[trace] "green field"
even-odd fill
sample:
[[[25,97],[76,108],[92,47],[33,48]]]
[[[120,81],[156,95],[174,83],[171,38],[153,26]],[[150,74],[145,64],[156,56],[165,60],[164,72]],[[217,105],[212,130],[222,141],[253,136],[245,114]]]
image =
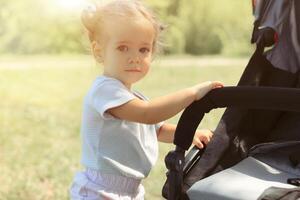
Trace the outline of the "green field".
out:
[[[101,67],[95,64],[90,56],[44,56],[24,57],[7,56],[0,58],[0,180],[0,199],[7,200],[59,200],[68,199],[68,189],[74,173],[81,168],[80,163],[80,141],[79,136],[82,100],[93,79],[101,72]],[[153,63],[151,72],[146,78],[136,85],[135,89],[141,91],[147,96],[152,98],[207,80],[219,80],[228,85],[235,85],[248,59],[243,59],[215,57],[174,57],[157,58]],[[160,144],[160,158],[149,176],[144,182],[146,190],[146,199],[152,200],[161,199],[161,189],[165,179],[165,169],[163,161],[165,155],[171,149],[172,145]],[[199,127],[214,128],[223,110],[216,110],[207,115]],[[176,123],[179,115],[168,121]]]

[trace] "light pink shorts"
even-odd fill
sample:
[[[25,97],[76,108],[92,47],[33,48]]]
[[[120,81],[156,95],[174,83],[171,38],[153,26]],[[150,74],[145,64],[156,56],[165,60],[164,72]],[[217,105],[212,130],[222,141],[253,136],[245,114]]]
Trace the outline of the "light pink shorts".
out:
[[[70,196],[71,200],[143,200],[144,198],[145,192],[140,179],[136,179],[127,177],[100,173],[99,171],[88,169],[83,172],[78,172],[75,176],[72,185],[70,189]]]

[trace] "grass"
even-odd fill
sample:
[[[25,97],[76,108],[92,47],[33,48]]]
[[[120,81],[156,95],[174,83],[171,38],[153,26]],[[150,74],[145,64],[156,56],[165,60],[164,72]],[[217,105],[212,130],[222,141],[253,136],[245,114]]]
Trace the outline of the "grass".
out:
[[[100,67],[96,66],[91,57],[81,56],[37,56],[33,57],[0,57],[0,174],[0,199],[13,200],[61,200],[68,199],[68,190],[73,174],[78,170],[83,168],[80,164],[80,141],[79,136],[82,100],[93,79],[101,72]],[[152,98],[207,80],[221,80],[227,85],[235,85],[246,63],[246,59],[237,59],[231,58],[226,60],[225,64],[221,62],[214,62],[215,59],[223,60],[221,58],[206,58],[204,63],[202,58],[185,58],[183,64],[178,64],[181,59],[160,58],[154,62],[151,73],[142,81],[136,85],[136,89],[143,92],[148,97]],[[146,190],[146,199],[161,199],[161,189],[165,179],[165,167],[163,161],[164,157],[173,146],[169,144],[160,144],[160,157],[156,165],[144,183]],[[213,110],[203,121],[199,127],[214,129],[223,110]],[[168,121],[176,124],[179,115],[178,115]]]

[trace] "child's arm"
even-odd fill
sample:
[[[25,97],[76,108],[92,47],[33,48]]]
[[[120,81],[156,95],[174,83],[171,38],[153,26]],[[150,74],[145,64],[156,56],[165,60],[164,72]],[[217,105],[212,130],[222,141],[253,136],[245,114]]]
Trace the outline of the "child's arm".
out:
[[[155,124],[159,122],[163,121],[172,117],[178,113],[192,103],[192,102],[201,98],[211,90],[215,88],[223,87],[223,84],[219,82],[212,82],[208,81],[210,82],[205,82],[192,87],[175,92],[168,95],[157,98],[148,102],[136,98],[118,107],[112,108],[107,111],[112,115],[120,119],[142,123],[149,124]]]
[[[164,125],[160,127],[158,134],[158,139],[160,142],[171,143],[173,142],[175,130],[176,130],[176,125],[165,123]],[[213,134],[210,130],[206,129],[202,129],[204,130],[197,130],[194,136],[193,140],[193,144],[200,148],[200,149],[204,147],[204,144],[207,144],[210,140]]]
[[[166,143],[172,143],[174,138],[174,134],[176,129],[176,125],[167,123],[164,123],[160,128],[157,134],[158,140],[158,141]]]

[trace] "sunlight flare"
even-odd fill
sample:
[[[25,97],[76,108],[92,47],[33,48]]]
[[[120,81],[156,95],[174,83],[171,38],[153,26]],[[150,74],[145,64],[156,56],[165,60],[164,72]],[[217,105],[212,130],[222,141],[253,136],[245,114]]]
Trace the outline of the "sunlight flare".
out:
[[[67,10],[75,10],[82,9],[83,7],[87,5],[87,1],[85,0],[57,0],[57,4],[61,7]]]

